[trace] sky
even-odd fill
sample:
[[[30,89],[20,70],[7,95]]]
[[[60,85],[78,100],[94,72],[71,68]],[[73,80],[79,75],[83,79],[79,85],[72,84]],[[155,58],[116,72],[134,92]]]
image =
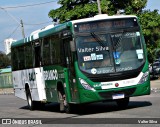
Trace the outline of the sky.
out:
[[[44,27],[48,25],[52,24],[52,19],[48,17],[49,10],[56,9],[61,6],[57,4],[57,2],[58,0],[25,0],[0,0],[0,51],[6,52],[5,51],[4,44],[4,40],[8,38],[12,38],[16,40],[22,39],[22,33],[20,25],[20,21],[22,18],[24,25],[24,29],[25,35],[27,38],[30,34],[31,33],[36,30]],[[155,8],[156,9],[160,10],[160,0],[148,0],[148,1],[147,5],[145,9],[150,9],[152,12]],[[32,5],[42,3],[44,3],[47,2],[46,4],[41,4],[41,5],[25,7],[11,8],[6,8],[8,7],[28,5]],[[1,8],[5,8],[5,10],[3,9]]]

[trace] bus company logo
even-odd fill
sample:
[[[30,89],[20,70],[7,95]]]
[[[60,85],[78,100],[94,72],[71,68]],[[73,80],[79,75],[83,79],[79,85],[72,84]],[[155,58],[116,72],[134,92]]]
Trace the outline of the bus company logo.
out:
[[[49,70],[43,71],[44,75],[44,79],[47,80],[57,80],[58,78],[58,73],[56,69],[54,70]]]
[[[2,124],[12,124],[12,123],[11,119],[2,119]]]

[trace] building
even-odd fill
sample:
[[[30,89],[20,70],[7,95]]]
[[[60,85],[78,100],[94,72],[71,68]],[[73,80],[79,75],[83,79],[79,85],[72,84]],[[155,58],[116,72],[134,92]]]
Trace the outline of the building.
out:
[[[5,54],[8,55],[11,51],[11,44],[17,40],[12,39],[14,38],[8,38],[10,39],[6,39],[4,40],[5,50]]]

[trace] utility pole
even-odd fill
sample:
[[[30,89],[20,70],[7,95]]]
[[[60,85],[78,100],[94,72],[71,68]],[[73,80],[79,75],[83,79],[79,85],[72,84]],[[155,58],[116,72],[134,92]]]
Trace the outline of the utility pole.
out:
[[[99,15],[100,14],[102,14],[101,10],[100,1],[101,0],[97,0],[98,8]]]
[[[22,37],[25,38],[24,28],[22,18],[20,21],[22,33]]]
[[[25,38],[24,28],[22,19],[20,20],[20,24],[19,21],[17,19],[6,10],[5,9],[5,8],[0,7],[0,9],[1,9],[5,12],[6,12],[8,16],[10,16],[13,20],[17,22],[17,23],[21,25],[22,33],[22,37]]]

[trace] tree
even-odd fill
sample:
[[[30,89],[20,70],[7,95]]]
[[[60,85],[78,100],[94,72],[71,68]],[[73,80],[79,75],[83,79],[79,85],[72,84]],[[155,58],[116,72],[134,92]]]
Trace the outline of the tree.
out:
[[[61,23],[66,21],[69,20],[75,20],[75,19],[91,17],[97,14],[98,14],[97,0],[59,0],[58,3],[61,4],[61,7],[57,9],[53,10],[52,9],[49,13],[49,17],[53,18],[59,18]],[[117,13],[117,10],[121,9],[125,10],[125,13],[128,14],[135,14],[140,13],[145,6],[146,6],[147,0],[100,0],[101,4],[102,13],[109,14],[107,15],[112,15]]]
[[[97,0],[59,0],[58,3],[61,4],[61,7],[55,10],[51,10],[49,13],[49,17],[53,18],[53,19],[57,17],[59,18],[61,23],[66,21],[69,20],[75,20],[75,19],[91,17],[97,14],[98,14]],[[109,9],[109,6],[111,2],[110,0],[101,0],[101,5],[102,11],[103,13],[107,13]],[[113,10],[112,7],[110,10]],[[109,11],[111,12],[113,11]]]
[[[146,42],[147,46],[148,54],[149,61],[152,62],[155,58],[155,52],[157,48],[160,48],[160,15],[159,15],[157,10],[155,10],[152,12],[148,10],[143,11],[147,3],[147,0],[100,0],[101,4],[102,13],[110,15],[113,15],[117,13],[117,11],[121,9],[124,10],[125,14],[133,14],[138,16],[139,18],[140,16],[140,21]],[[48,15],[53,19],[57,17],[60,21],[61,23],[66,21],[69,20],[73,20],[83,18],[91,17],[97,14],[98,14],[97,0],[59,0],[58,3],[61,4],[61,7],[57,9],[53,10],[50,11]]]
[[[140,21],[142,28],[146,43],[147,47],[148,54],[149,58],[148,56],[150,62],[154,62],[153,61],[156,57],[156,53],[158,48],[160,48],[160,14],[158,14],[158,10],[155,10],[151,12],[150,10],[145,10],[147,11],[144,11],[139,15],[140,19]]]
[[[0,52],[0,68],[6,68],[6,67],[11,65],[11,62],[7,55],[6,55],[2,52]]]
[[[115,9],[115,10],[122,9],[124,10],[126,14],[137,14],[141,13],[143,8],[146,6],[147,2],[147,0],[111,0],[111,2],[113,5]]]

